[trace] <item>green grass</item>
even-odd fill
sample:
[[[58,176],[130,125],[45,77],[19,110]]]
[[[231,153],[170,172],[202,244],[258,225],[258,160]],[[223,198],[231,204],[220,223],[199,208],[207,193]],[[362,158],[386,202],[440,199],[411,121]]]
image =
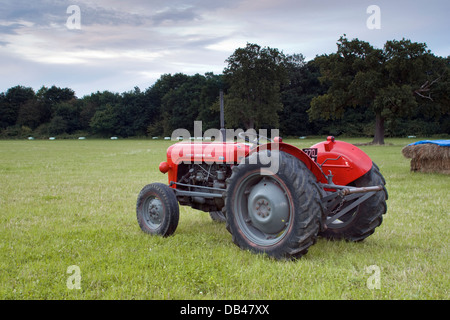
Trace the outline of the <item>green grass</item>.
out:
[[[0,299],[449,299],[449,210],[450,177],[445,175],[410,173],[408,159],[403,158],[400,149],[411,141],[404,139],[387,139],[388,146],[361,146],[379,166],[386,180],[389,194],[388,211],[382,224],[373,235],[361,243],[333,242],[321,239],[298,261],[282,262],[241,250],[234,245],[223,224],[213,222],[207,213],[181,206],[180,224],[173,237],[165,238],[148,236],[141,231],[136,220],[135,206],[137,195],[144,185],[153,182],[166,182],[167,176],[158,172],[158,164],[165,159],[165,150],[172,142],[138,140],[0,141]],[[81,272],[81,289],[69,289],[66,284],[68,278],[67,267],[77,265]],[[373,265],[380,268],[380,289],[370,289],[367,284],[372,274],[366,269]],[[320,140],[289,140],[298,147],[309,147]],[[350,143],[368,142],[363,139],[345,139]]]

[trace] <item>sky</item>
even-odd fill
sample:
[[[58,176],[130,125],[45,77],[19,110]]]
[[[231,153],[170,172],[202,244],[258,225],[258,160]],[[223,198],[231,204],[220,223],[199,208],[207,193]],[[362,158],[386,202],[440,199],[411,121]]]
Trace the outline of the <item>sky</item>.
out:
[[[5,92],[13,86],[22,85],[37,90],[43,86],[67,87],[73,89],[78,97],[105,90],[122,93],[138,87],[142,90],[149,88],[164,74],[184,73],[190,75],[211,72],[221,74],[226,66],[226,60],[237,48],[245,47],[247,43],[255,43],[261,46],[276,48],[286,54],[303,54],[308,61],[319,55],[336,52],[336,42],[344,34],[350,39],[358,38],[380,49],[389,40],[400,40],[404,38],[423,43],[437,56],[450,56],[450,0],[369,0],[350,0],[346,1],[328,0],[183,0],[148,1],[140,0],[34,0],[2,0],[0,4],[0,92]]]

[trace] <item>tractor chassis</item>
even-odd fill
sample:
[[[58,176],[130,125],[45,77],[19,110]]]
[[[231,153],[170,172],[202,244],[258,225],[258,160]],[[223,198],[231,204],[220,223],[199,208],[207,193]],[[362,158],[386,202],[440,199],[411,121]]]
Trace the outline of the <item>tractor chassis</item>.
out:
[[[322,203],[324,206],[327,219],[325,223],[328,226],[373,196],[378,192],[383,190],[383,186],[379,185],[378,186],[360,187],[343,186],[332,184],[327,184],[319,183],[319,186],[325,190],[336,190],[334,191],[327,191],[327,195],[322,198]],[[179,183],[171,181],[169,186],[175,185],[190,188],[201,189],[205,191],[196,191],[173,189],[177,198],[180,197],[187,197],[211,199],[216,198],[224,198],[226,193],[226,189],[217,188]]]

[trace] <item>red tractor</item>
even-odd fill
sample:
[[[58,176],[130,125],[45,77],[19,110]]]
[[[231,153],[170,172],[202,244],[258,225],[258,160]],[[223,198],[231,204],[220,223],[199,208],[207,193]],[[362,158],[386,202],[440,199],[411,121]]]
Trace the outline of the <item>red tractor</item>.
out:
[[[331,239],[342,239],[352,241],[360,241],[372,234],[381,223],[386,210],[387,193],[384,179],[377,166],[363,151],[351,144],[329,137],[325,141],[303,150],[282,142],[281,138],[267,139],[269,143],[259,144],[260,136],[256,135],[250,142],[247,135],[238,134],[242,138],[247,138],[246,142],[225,141],[203,142],[178,142],[167,149],[167,160],[159,165],[160,172],[168,174],[168,184],[152,183],[143,188],[137,199],[137,218],[139,225],[144,232],[155,235],[170,236],[175,232],[179,219],[179,205],[185,205],[210,213],[211,219],[226,222],[226,229],[231,233],[233,242],[240,248],[266,254],[277,259],[292,259],[304,255],[319,236]]]

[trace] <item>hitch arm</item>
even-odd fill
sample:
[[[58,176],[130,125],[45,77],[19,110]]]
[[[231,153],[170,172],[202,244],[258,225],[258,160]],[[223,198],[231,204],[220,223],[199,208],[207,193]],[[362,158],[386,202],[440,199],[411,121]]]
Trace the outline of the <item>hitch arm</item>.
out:
[[[372,192],[368,192],[359,198],[359,199],[352,203],[350,205],[339,211],[334,215],[327,219],[326,223],[327,225],[332,223],[336,220],[350,211],[371,197],[377,192],[375,191],[370,191]]]
[[[382,185],[367,187],[362,187],[358,188],[358,187],[343,186],[331,184],[319,184],[325,189],[330,189],[341,190],[342,195],[347,195],[355,193],[364,193],[374,191],[379,191],[383,190],[383,186]]]
[[[362,187],[356,187],[342,186],[330,184],[322,184],[322,187],[329,189],[333,189],[338,190],[323,198],[322,201],[327,209],[326,209],[328,218],[326,222],[327,226],[332,223],[371,197],[379,191],[383,190],[383,186],[379,185],[378,186]],[[345,201],[351,201],[356,200],[347,206],[340,210]],[[335,209],[337,205],[338,209]]]

